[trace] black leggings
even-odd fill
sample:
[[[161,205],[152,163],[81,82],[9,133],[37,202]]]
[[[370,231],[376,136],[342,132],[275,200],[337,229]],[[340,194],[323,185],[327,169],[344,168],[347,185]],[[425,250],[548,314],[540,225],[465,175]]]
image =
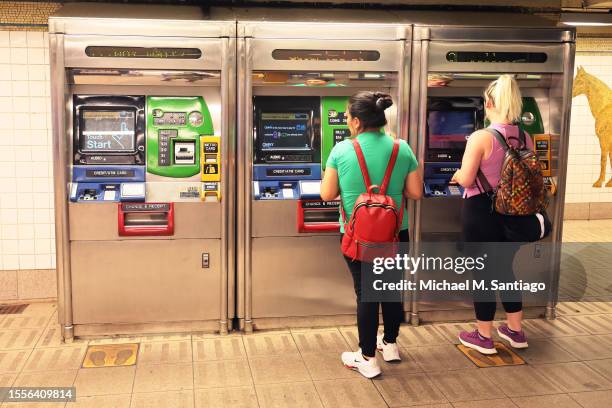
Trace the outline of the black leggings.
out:
[[[362,262],[358,261],[353,261],[349,258],[344,256],[353,278],[355,291],[357,300],[357,320],[359,340],[359,345],[364,356],[371,357],[375,356],[377,335],[379,323],[379,303],[382,308],[384,330],[384,341],[388,343],[395,343],[399,332],[400,324],[403,319],[403,302],[361,302]],[[402,230],[399,234],[400,242],[409,242],[409,237],[408,230]]]
[[[485,194],[482,194],[465,199],[462,211],[462,230],[464,242],[478,242],[487,243],[506,242],[502,225],[502,216],[491,210],[491,199]],[[501,258],[496,259],[496,267],[495,278],[501,281],[511,282],[515,280],[512,268],[512,262],[519,245],[514,248],[505,247]],[[497,304],[494,293],[490,293],[490,301],[482,301],[484,297],[479,294],[474,302],[476,318],[480,321],[490,321],[494,320]],[[514,313],[522,310],[522,303],[520,299],[520,293],[501,291],[500,296],[505,313]],[[475,275],[476,279],[490,280],[492,276],[481,276]]]

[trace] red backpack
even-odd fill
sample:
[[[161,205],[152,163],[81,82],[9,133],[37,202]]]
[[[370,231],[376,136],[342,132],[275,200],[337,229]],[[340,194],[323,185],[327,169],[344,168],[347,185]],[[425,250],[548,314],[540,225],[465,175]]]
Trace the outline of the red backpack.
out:
[[[342,241],[342,253],[353,260],[369,262],[378,257],[394,257],[397,252],[399,240],[398,236],[401,225],[404,208],[404,197],[399,208],[391,197],[386,194],[388,186],[397,157],[400,145],[399,140],[395,140],[387,168],[381,186],[371,184],[364,156],[356,137],[353,143],[366,188],[366,193],[361,194],[356,200],[351,217],[347,223],[344,211],[341,205],[342,218],[344,222],[345,231]]]

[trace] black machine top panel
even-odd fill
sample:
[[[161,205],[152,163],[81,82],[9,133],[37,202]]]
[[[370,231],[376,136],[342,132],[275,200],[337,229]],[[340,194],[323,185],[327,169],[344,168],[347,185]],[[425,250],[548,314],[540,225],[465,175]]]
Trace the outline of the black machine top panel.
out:
[[[461,161],[468,136],[476,130],[484,127],[484,112],[483,99],[479,97],[429,97],[427,105],[427,130],[426,161],[455,162]]]
[[[320,154],[320,129],[321,125],[320,112],[320,97],[270,96],[255,96],[254,101],[254,154],[255,163],[319,163],[321,159]]]
[[[74,131],[73,152],[75,165],[92,165],[99,164],[128,165],[132,164],[144,165],[145,161],[144,114],[145,96],[113,96],[91,95],[74,95]]]

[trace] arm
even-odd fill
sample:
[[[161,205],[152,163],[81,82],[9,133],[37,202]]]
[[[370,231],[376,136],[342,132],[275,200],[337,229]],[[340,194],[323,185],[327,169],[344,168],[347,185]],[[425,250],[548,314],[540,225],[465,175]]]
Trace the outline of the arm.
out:
[[[468,140],[462,161],[461,168],[454,173],[451,182],[457,183],[466,188],[474,185],[477,173],[486,150],[487,146],[489,151],[492,147],[491,137],[487,131],[476,131]]]
[[[414,200],[418,200],[422,198],[423,192],[423,178],[421,172],[421,166],[419,165],[416,170],[409,173],[406,178],[405,183],[404,189],[403,193],[405,198]]]
[[[338,175],[338,173],[336,169],[328,166],[325,171],[323,180],[321,184],[321,190],[320,194],[323,201],[330,201],[336,199],[340,194]]]

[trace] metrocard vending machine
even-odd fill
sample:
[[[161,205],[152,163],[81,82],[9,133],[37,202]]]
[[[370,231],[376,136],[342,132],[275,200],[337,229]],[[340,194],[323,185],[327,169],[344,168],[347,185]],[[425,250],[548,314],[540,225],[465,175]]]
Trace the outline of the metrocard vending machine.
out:
[[[231,320],[228,316],[233,291],[230,287],[233,220],[230,214],[233,192],[226,182],[232,177],[232,160],[229,153],[233,88],[234,24],[201,20],[200,9],[192,9],[187,18],[170,7],[141,8],[132,6],[86,5],[68,5],[50,19],[50,53],[53,78],[53,109],[55,192],[59,313],[63,337],[107,335],[179,331],[227,331]],[[134,19],[139,13],[147,16],[146,20]]]
[[[490,125],[485,117],[483,94],[488,84],[502,74],[513,74],[519,84],[523,98],[523,110],[518,126],[531,136],[545,177],[549,200],[547,212],[553,223],[553,231],[547,241],[522,246],[514,258],[514,271],[533,276],[548,276],[547,284],[553,297],[555,282],[558,278],[563,206],[563,190],[567,165],[568,128],[574,36],[572,31],[552,27],[534,29],[459,27],[452,28],[415,26],[413,45],[414,64],[412,69],[411,100],[411,144],[417,147],[419,160],[424,163],[424,198],[415,205],[414,228],[415,254],[433,248],[440,242],[461,243],[461,211],[464,192],[462,186],[450,184],[451,177],[460,166],[468,137],[473,131]],[[421,320],[459,320],[472,318],[471,298],[458,301],[427,298],[416,293],[406,305],[406,309],[415,325]],[[553,304],[540,303],[526,310],[527,314],[539,316],[552,310]]]
[[[238,229],[240,250],[238,254],[238,315],[241,326],[248,330],[277,327],[329,325],[354,322],[355,298],[352,280],[340,250],[338,200],[324,202],[320,196],[320,186],[327,159],[334,145],[351,136],[345,121],[348,96],[360,90],[381,90],[393,94],[397,109],[403,110],[400,77],[404,36],[395,28],[383,25],[290,24],[270,22],[265,25],[245,23],[238,28],[245,37],[239,40],[239,79],[245,78],[239,90],[240,97],[238,161],[239,165]],[[400,134],[395,115],[391,113],[387,131],[395,135]]]

